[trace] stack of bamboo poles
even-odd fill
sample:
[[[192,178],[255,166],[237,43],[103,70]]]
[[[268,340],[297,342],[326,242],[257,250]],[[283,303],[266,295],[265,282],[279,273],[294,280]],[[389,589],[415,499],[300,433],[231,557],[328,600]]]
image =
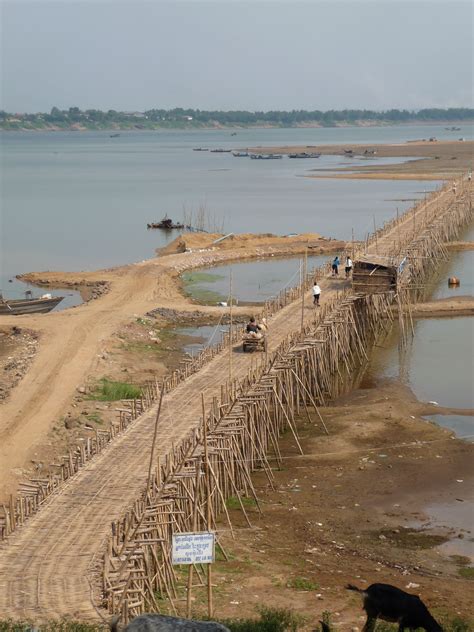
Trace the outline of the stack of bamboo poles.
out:
[[[338,395],[352,383],[359,366],[367,360],[366,349],[390,326],[392,297],[388,295],[347,295],[321,309],[319,318],[299,332],[288,337],[273,355],[252,368],[243,382],[237,386],[227,384],[222,401],[213,401],[205,416],[206,434],[203,430],[203,423],[167,456],[164,463],[154,463],[154,474],[144,494],[121,520],[113,524],[105,552],[101,586],[106,607],[112,612],[120,614],[124,621],[147,610],[159,610],[159,599],[167,599],[176,614],[185,598],[179,587],[179,577],[170,561],[172,534],[189,531],[215,530],[217,515],[224,514],[232,533],[226,502],[232,496],[241,508],[247,523],[252,525],[242,497],[251,497],[259,510],[259,503],[250,474],[257,469],[264,471],[271,486],[273,482],[273,467],[282,461],[277,439],[286,428],[292,432],[298,450],[302,453],[296,425],[296,416],[303,411],[312,422],[321,424],[323,432],[328,431],[317,407]],[[205,433],[208,447],[209,487],[204,476],[203,444]],[[211,504],[211,521],[207,520],[205,508],[208,498]],[[202,585],[204,572],[197,566],[196,575]],[[319,418],[311,418],[310,408]]]

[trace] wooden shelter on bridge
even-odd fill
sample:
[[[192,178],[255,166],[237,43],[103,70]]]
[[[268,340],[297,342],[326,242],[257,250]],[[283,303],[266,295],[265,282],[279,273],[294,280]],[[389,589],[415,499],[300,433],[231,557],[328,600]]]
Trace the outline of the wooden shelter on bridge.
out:
[[[354,292],[366,294],[382,293],[397,290],[399,277],[406,263],[406,257],[400,261],[395,260],[391,257],[386,257],[375,255],[366,255],[354,262],[353,271],[352,285]]]

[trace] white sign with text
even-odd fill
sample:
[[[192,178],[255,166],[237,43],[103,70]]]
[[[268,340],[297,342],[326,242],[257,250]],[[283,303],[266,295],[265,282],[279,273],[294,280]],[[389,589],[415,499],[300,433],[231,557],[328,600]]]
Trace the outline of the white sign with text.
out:
[[[198,532],[194,533],[177,533],[172,535],[172,565],[183,564],[206,564],[214,562],[215,534],[212,532]]]

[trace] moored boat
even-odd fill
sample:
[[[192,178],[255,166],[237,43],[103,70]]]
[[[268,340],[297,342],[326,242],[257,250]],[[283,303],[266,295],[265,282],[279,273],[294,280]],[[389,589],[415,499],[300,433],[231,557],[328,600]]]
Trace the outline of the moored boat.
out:
[[[166,216],[159,222],[155,222],[147,223],[147,229],[160,229],[164,230],[183,229],[185,224],[178,222],[172,222],[174,221]]]
[[[261,160],[282,159],[282,155],[280,154],[251,154],[250,157],[252,159]]]
[[[233,152],[232,152],[234,157],[248,157],[249,155],[249,153],[247,152],[235,151]]]
[[[316,152],[311,153],[305,152],[301,152],[299,153],[292,153],[287,156],[290,158],[297,159],[314,158],[318,158],[322,155],[319,153],[314,153]]]
[[[52,297],[51,294],[46,294],[38,298],[33,298],[31,291],[27,291],[24,299],[5,299],[0,293],[0,315],[19,315],[33,313],[45,313],[49,312],[57,306],[62,301],[64,297]]]

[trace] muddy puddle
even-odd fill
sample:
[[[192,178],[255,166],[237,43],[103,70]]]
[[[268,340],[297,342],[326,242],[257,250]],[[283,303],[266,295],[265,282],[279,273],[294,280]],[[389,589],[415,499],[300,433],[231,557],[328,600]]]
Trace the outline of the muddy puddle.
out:
[[[408,525],[419,529],[442,533],[447,537],[447,541],[437,546],[437,550],[444,555],[457,558],[461,557],[466,559],[459,561],[474,565],[474,497],[465,487],[468,482],[458,478],[456,497],[452,501],[443,503],[435,503],[425,506],[423,510],[425,519],[414,521]]]
[[[204,348],[216,346],[221,341],[224,334],[228,329],[228,325],[201,325],[189,327],[178,327],[173,330],[180,338],[182,351],[192,357],[199,354]]]
[[[218,266],[186,273],[182,275],[185,290],[193,299],[203,303],[213,303],[221,301],[228,301],[230,289],[230,274],[232,270],[232,294],[234,301],[243,304],[250,303],[254,304],[263,302],[276,296],[282,289],[297,286],[300,280],[301,257],[291,258],[268,258],[257,261]],[[309,271],[322,265],[334,257],[330,255],[309,256],[307,260],[307,267]]]

